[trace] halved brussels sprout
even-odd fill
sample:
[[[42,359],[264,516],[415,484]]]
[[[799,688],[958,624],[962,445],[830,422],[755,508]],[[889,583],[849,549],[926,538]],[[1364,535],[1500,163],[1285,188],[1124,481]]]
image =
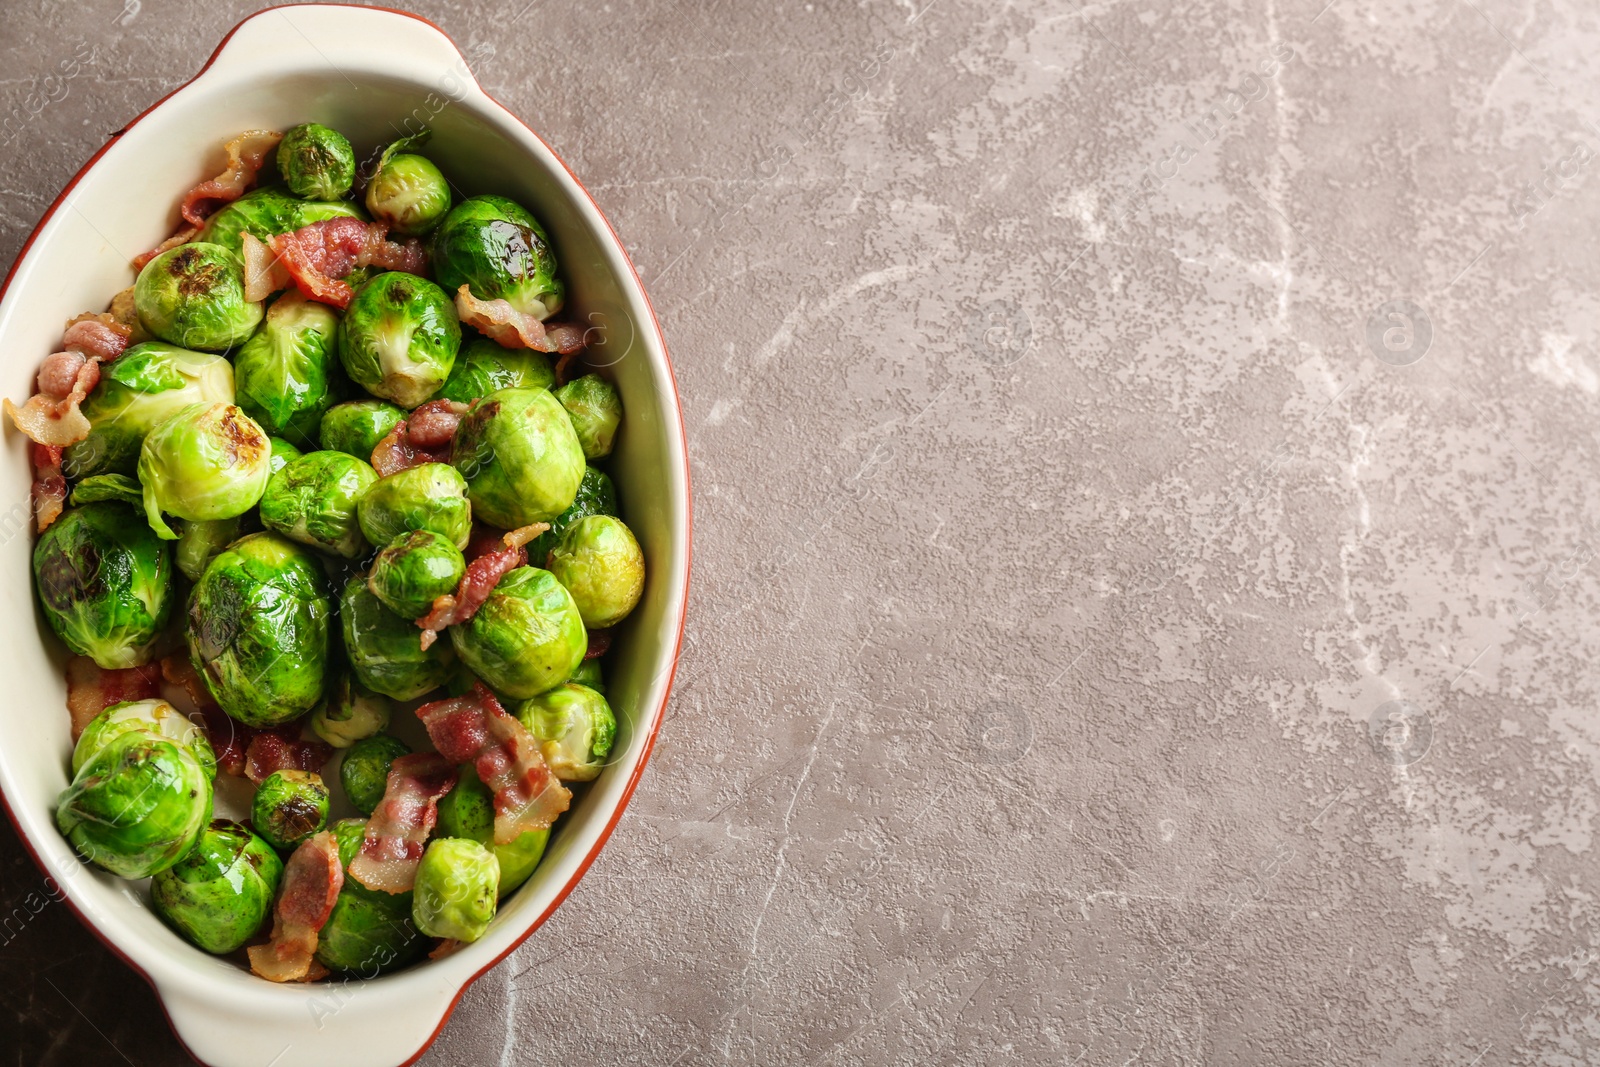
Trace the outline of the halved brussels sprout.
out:
[[[440,534],[459,548],[465,548],[471,533],[472,507],[467,498],[467,482],[456,469],[446,464],[426,463],[399,471],[375,482],[358,503],[357,515],[362,533],[373,547],[382,548],[404,533],[416,530],[425,530]]]
[[[208,779],[214,780],[217,769],[217,759],[207,734],[203,729],[165,700],[154,699],[116,704],[104,710],[85,727],[74,748],[70,769],[74,775],[115,737],[131,730],[142,730],[185,747],[200,764]]]
[[[561,781],[591,781],[597,777],[611,753],[617,730],[616,719],[604,695],[588,687],[570,681],[522,702],[517,708],[516,715],[540,743],[541,752],[552,773]]]
[[[252,800],[251,821],[256,833],[280,852],[291,851],[307,838],[325,828],[328,817],[330,794],[320,775],[314,772],[289,769],[274,771],[261,782]]]
[[[615,515],[617,511],[616,493],[609,477],[597,468],[590,466],[585,469],[579,489],[571,506],[550,522],[551,528],[527,545],[528,559],[541,566],[550,552],[559,542],[566,529],[579,520],[592,514]]]
[[[364,556],[368,549],[357,521],[357,504],[378,478],[367,462],[338,451],[314,451],[295,459],[270,478],[259,507],[263,525],[297,542],[352,560]]]
[[[69,509],[41,535],[33,551],[33,569],[40,602],[48,624],[73,652],[90,657],[102,668],[125,668],[148,663],[173,606],[171,552],[128,505],[107,501]]]
[[[451,462],[466,479],[469,498],[479,519],[507,530],[555,518],[573,504],[586,467],[582,447],[565,411],[551,393],[543,389],[506,389],[493,392],[474,403],[461,421],[452,443]]]
[[[459,767],[457,784],[438,802],[438,819],[435,834],[440,837],[475,840],[490,849],[498,861],[500,869],[498,896],[502,900],[526,882],[538,865],[545,851],[550,834],[549,828],[525,832],[509,844],[497,845],[493,843],[494,806],[492,796],[470,763]]]
[[[134,474],[144,437],[160,422],[195,403],[232,403],[235,397],[232,365],[220,356],[188,350],[154,340],[130,347],[114,361],[101,364],[101,379],[80,408],[92,427],[87,438],[67,448],[63,456],[63,473],[74,480],[105,473]]]
[[[259,502],[270,475],[270,441],[260,427],[233,404],[192,404],[158,424],[143,440],[137,471],[144,490],[145,513],[150,526],[162,539],[175,540],[178,536],[161,517],[164,512],[189,520],[227,519],[241,515]]]
[[[411,919],[412,892],[392,894],[367,888],[347,875],[329,918],[320,932],[316,959],[333,971],[371,978],[411,962],[427,950],[428,939],[415,929]],[[364,837],[365,819],[343,819],[332,828],[338,845],[341,864],[347,868],[359,850]]]
[[[449,646],[441,640],[425,651],[421,646],[421,633],[412,620],[403,618],[387,609],[370,590],[364,578],[358,575],[351,578],[344,589],[340,604],[340,622],[346,654],[355,679],[369,689],[397,700],[413,700],[445,683],[451,675],[454,657]]]
[[[318,123],[304,123],[291,128],[276,147],[276,160],[278,169],[290,191],[302,198],[327,201],[337,201],[349,192],[354,181],[356,165],[354,151],[349,141],[337,131]]]
[[[584,659],[571,675],[569,682],[585,686],[603,695],[607,692],[599,657]]]
[[[335,748],[348,748],[356,742],[375,735],[388,727],[393,711],[388,697],[373,692],[353,680],[348,673],[341,673],[325,699],[312,714],[309,724],[316,735]]]
[[[135,879],[152,875],[175,864],[191,847],[212,816],[212,785],[190,749],[144,730],[128,730],[110,739],[75,775],[71,785],[61,794],[56,811],[56,826],[83,858],[120,877]]]
[[[299,448],[281,437],[270,437],[271,453],[269,463],[271,473],[275,474],[284,467],[287,463],[303,454]]]
[[[453,295],[464,283],[479,300],[505,299],[517,310],[544,319],[559,311],[564,301],[564,285],[556,275],[556,259],[543,226],[525,209],[506,197],[488,195],[466,199],[449,212],[433,237],[433,270],[440,285]]]
[[[365,204],[375,220],[389,223],[392,231],[400,235],[415,236],[425,234],[436,226],[450,208],[451,196],[449,184],[435,164],[413,151],[429,141],[432,132],[425,128],[421,133],[395,142],[384,151],[366,191]]]
[[[231,203],[223,206],[208,218],[196,237],[196,241],[221,245],[238,255],[242,250],[242,233],[247,232],[264,242],[274,235],[290,232],[315,222],[338,217],[364,218],[364,212],[348,202],[300,200],[279,188],[268,186],[249,191]]]
[[[412,752],[410,747],[392,735],[380,733],[356,742],[345,752],[339,771],[341,785],[352,805],[365,815],[371,815],[385,795],[389,766],[397,759]]]
[[[321,418],[334,401],[340,375],[336,349],[339,318],[334,309],[292,290],[281,295],[268,310],[261,326],[240,348],[234,358],[236,403],[270,435],[284,437],[299,448],[316,449]]]
[[[615,435],[622,419],[622,410],[620,398],[614,385],[598,375],[588,374],[573,380],[555,391],[555,396],[568,413],[587,460],[602,459],[611,453]]]
[[[586,627],[600,629],[615,625],[628,615],[638,603],[644,587],[645,563],[640,546],[627,526],[615,516],[593,515],[583,518],[566,529],[558,546],[550,552],[547,562],[548,569],[571,593]]]
[[[514,699],[526,699],[551,688],[568,679],[587,652],[587,634],[573,598],[550,572],[532,567],[519,567],[502,577],[471,621],[448,628],[455,650],[464,663],[495,692]]]
[[[262,302],[245,300],[243,266],[237,254],[220,245],[193,242],[164,251],[146,264],[135,283],[135,304],[141,324],[155,337],[193,350],[227,351],[245,340],[263,318]]]
[[[488,339],[477,338],[462,345],[448,378],[433,399],[449,399],[466,404],[503,388],[554,388],[555,373],[549,356],[538,351],[525,349],[515,350],[507,349]]]
[[[191,582],[199,581],[210,561],[240,535],[241,523],[239,517],[217,520],[182,520],[174,554],[177,567]]]
[[[348,377],[374,395],[409,409],[420,405],[446,382],[460,344],[460,325],[452,299],[432,281],[403,272],[385,272],[374,277],[357,291],[345,313],[339,334],[339,354]]]
[[[326,578],[319,560],[308,550],[271,532],[244,536],[212,560],[190,596],[187,638],[191,660],[224,712],[249,726],[268,727],[287,722],[312,709],[322,697],[330,653],[328,632],[331,612]]]
[[[498,898],[499,866],[494,854],[476,841],[459,838],[436,838],[429,843],[417,870],[413,892],[412,917],[417,929],[427,936],[473,942],[482,936],[495,914]]]
[[[406,416],[405,410],[389,402],[375,399],[364,399],[341,403],[329,408],[322,418],[320,429],[320,442],[323,449],[344,452],[369,462],[374,449]]]
[[[369,588],[387,608],[404,618],[415,620],[428,613],[435,599],[441,596],[454,593],[465,571],[465,561],[460,550],[447,538],[428,530],[415,530],[398,536],[379,552],[372,565],[368,580]]]
[[[206,952],[221,955],[236,951],[257,934],[270,914],[283,868],[282,861],[269,845],[240,823],[218,819],[201,832],[192,849],[174,865],[156,874],[151,883],[152,910],[184,938]]]

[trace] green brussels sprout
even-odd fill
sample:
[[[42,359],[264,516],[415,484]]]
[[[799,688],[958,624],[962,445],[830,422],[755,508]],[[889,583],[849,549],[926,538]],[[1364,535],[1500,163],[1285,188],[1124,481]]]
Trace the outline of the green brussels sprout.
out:
[[[569,682],[587,687],[602,695],[606,694],[606,689],[600,659],[596,658],[585,658],[570,676]]]
[[[550,572],[532,567],[520,567],[502,577],[470,622],[449,626],[453,646],[463,662],[494,691],[514,699],[526,699],[566,681],[585,656],[588,637],[572,597]]]
[[[255,533],[240,539],[213,559],[190,595],[188,638],[189,656],[213,697],[227,714],[252,727],[269,727],[292,720],[312,709],[322,697],[330,660],[328,583],[318,559],[306,549],[273,533]]]
[[[516,310],[544,319],[559,311],[564,301],[564,285],[556,275],[556,259],[544,228],[527,210],[508,198],[493,195],[468,198],[450,211],[433,236],[433,271],[440,285],[454,295],[463,284],[480,300],[506,299]]]
[[[471,942],[481,937],[495,915],[498,898],[499,866],[494,854],[477,841],[459,838],[437,838],[429,843],[417,870],[413,889],[412,918],[417,929],[427,936]]]
[[[371,399],[364,399],[341,403],[329,408],[322,418],[320,429],[320,440],[322,449],[344,452],[369,462],[374,449],[406,416],[405,410],[386,401]]]
[[[136,473],[143,487],[146,517],[151,528],[163,539],[174,540],[179,536],[162,519],[163,511],[190,521],[239,517],[259,502],[270,475],[270,442],[259,426],[233,404],[203,403],[186,407],[157,425],[144,439]]]
[[[283,852],[291,851],[307,838],[325,828],[329,811],[329,792],[320,775],[314,772],[295,770],[278,770],[268,775],[260,784],[252,800],[251,821],[256,833],[273,847]]]
[[[627,526],[615,516],[594,515],[583,518],[566,529],[559,545],[549,553],[547,567],[571,593],[586,627],[599,630],[614,625],[631,613],[641,597],[645,577],[645,562],[640,546]]]
[[[226,519],[208,520],[181,520],[175,551],[175,559],[178,569],[192,582],[199,581],[210,561],[240,535],[240,517]]]
[[[346,750],[339,771],[341,785],[352,806],[369,817],[382,800],[386,790],[388,770],[393,761],[411,752],[410,747],[392,735],[380,733],[356,742]]]
[[[395,142],[386,149],[380,158],[375,173],[366,189],[365,204],[374,219],[389,223],[392,231],[403,236],[419,236],[433,229],[451,208],[451,194],[449,184],[437,166],[428,159],[413,152],[428,141],[432,132],[424,127],[421,133]]]
[[[275,235],[290,232],[315,222],[338,217],[364,218],[363,213],[354,204],[338,201],[311,201],[298,199],[280,188],[262,187],[246,193],[212,214],[196,236],[196,241],[221,245],[238,255],[242,250],[242,233],[248,232],[263,242]]]
[[[368,549],[357,521],[357,504],[378,476],[367,462],[339,451],[313,451],[298,458],[270,477],[259,507],[262,523],[292,540],[350,560],[365,555]]]
[[[471,533],[472,506],[469,502],[467,482],[455,468],[442,463],[424,463],[392,474],[375,482],[358,503],[357,516],[362,533],[373,547],[382,548],[403,533],[415,530],[427,530],[441,535],[459,548],[465,548]]]
[[[303,454],[299,448],[280,437],[269,437],[271,450],[269,462],[271,473],[275,474],[290,462]]]
[[[384,606],[370,590],[365,579],[357,574],[346,583],[340,603],[340,621],[346,654],[355,677],[366,688],[397,700],[414,700],[445,683],[452,673],[454,656],[448,644],[437,642],[425,651],[421,646],[421,632],[412,620],[397,615]]]
[[[263,303],[245,299],[242,263],[236,253],[220,245],[192,242],[165,251],[144,265],[135,283],[135,305],[140,322],[155,337],[187,348],[225,352],[246,339],[264,317]]]
[[[204,951],[220,956],[237,950],[257,934],[269,916],[283,869],[282,861],[269,845],[240,823],[218,819],[202,830],[192,849],[174,865],[156,874],[151,883],[152,906],[156,913],[181,936]]]
[[[493,392],[474,403],[462,419],[452,443],[451,462],[466,479],[469,498],[480,520],[509,530],[555,518],[573,504],[586,467],[580,442],[564,409],[549,391],[542,389],[506,389]]]
[[[554,395],[566,410],[570,418],[587,460],[601,459],[611,454],[614,438],[623,416],[620,398],[614,385],[598,375],[588,374],[573,380],[555,391]]]
[[[498,896],[502,900],[526,882],[538,865],[545,851],[550,834],[549,828],[525,832],[507,845],[493,844],[494,810],[492,796],[470,763],[459,767],[457,784],[438,801],[436,835],[445,838],[458,838],[474,840],[490,849],[499,863],[500,873]]]
[[[234,399],[233,366],[222,357],[152,341],[131,346],[117,360],[101,364],[101,379],[80,407],[92,427],[86,439],[67,447],[63,456],[63,474],[75,480],[106,473],[134,474],[144,438],[160,422],[193,404],[205,402],[231,403]]]
[[[616,719],[604,695],[592,689],[570,681],[522,702],[515,714],[540,743],[541,752],[552,773],[561,781],[591,781],[597,777],[610,755],[617,732]]]
[[[347,673],[341,673],[326,698],[311,715],[310,726],[316,735],[335,748],[348,748],[356,742],[375,735],[388,727],[393,712],[389,699],[362,686]]]
[[[131,505],[137,509],[142,507],[143,500],[142,489],[136,479],[122,474],[102,474],[86,478],[73,487],[68,503],[74,507],[96,502],[113,501]]]
[[[368,889],[347,875],[331,913],[320,934],[315,958],[330,970],[371,978],[411,962],[427,951],[428,939],[415,929],[411,919],[412,892],[394,894]],[[364,837],[365,819],[344,819],[333,826],[341,863],[346,869],[359,850]]]
[[[335,202],[348,194],[354,181],[356,164],[354,151],[349,141],[337,131],[317,123],[305,123],[291,128],[275,148],[278,169],[290,191],[300,198]]]
[[[241,347],[234,357],[236,403],[269,434],[284,437],[301,449],[316,449],[320,422],[336,398],[334,393],[341,377],[336,350],[339,316],[333,309],[292,290],[281,295],[270,307],[260,328]]]
[[[111,873],[130,879],[148,877],[174,864],[187,852],[212,816],[212,785],[197,759],[186,747],[143,730],[127,730],[114,737],[84,763],[58,801],[55,824],[82,857]]]
[[[428,530],[415,530],[397,536],[374,559],[368,579],[369,588],[385,606],[403,618],[415,620],[428,613],[435,599],[443,595],[454,593],[465,571],[465,560],[460,550],[447,538]]]
[[[39,598],[47,623],[74,653],[91,657],[101,668],[125,668],[148,663],[172,608],[171,552],[126,504],[106,501],[69,509],[41,535],[33,550],[33,570]]]
[[[349,378],[372,394],[409,409],[418,406],[439,389],[448,378],[460,344],[460,325],[452,299],[432,281],[404,272],[385,272],[374,277],[353,296],[339,330],[339,355]]]
[[[507,349],[488,339],[478,338],[462,344],[448,378],[433,399],[448,399],[467,404],[502,388],[553,388],[555,383],[555,373],[549,356],[537,351],[525,349]]]
[[[215,780],[217,760],[207,732],[165,700],[153,699],[143,701],[118,703],[104,710],[85,727],[74,748],[70,769],[74,776],[115,737],[132,730],[140,730],[183,746],[197,761],[209,780]]]
[[[550,528],[527,545],[528,559],[542,565],[552,549],[556,547],[566,529],[579,520],[591,514],[615,515],[617,511],[616,494],[610,478],[596,467],[587,466],[572,505],[553,520],[549,520]]]

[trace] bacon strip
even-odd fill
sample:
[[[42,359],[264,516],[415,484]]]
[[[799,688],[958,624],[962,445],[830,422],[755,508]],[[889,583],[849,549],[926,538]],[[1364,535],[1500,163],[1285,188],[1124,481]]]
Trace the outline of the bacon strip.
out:
[[[353,297],[353,289],[342,280],[355,268],[369,264],[420,275],[425,267],[426,258],[419,241],[413,237],[403,243],[389,242],[387,223],[367,223],[354,218],[342,217],[315,222],[290,233],[273,236],[266,244],[288,276],[306,297],[344,309]]]
[[[67,704],[71,720],[71,736],[75,742],[87,724],[107,708],[125,702],[160,698],[161,673],[155,664],[122,669],[101,669],[89,657],[73,656],[67,663]]]
[[[271,937],[268,944],[251,946],[248,952],[252,973],[275,982],[313,981],[327,975],[327,970],[315,961],[320,932],[330,916],[344,883],[344,872],[340,864],[336,839],[332,831],[322,831],[303,841],[286,863],[281,879]]]
[[[181,227],[155,247],[133,258],[132,263],[136,270],[142,270],[149,262],[164,252],[188,243],[198,234],[200,228],[196,225],[186,225]]]
[[[588,630],[588,643],[584,659],[594,659],[603,656],[609,649],[611,642],[611,631],[607,629]]]
[[[367,822],[361,850],[350,864],[349,874],[367,888],[394,894],[410,891],[414,886],[416,870],[423,854],[425,842],[436,821],[438,799],[455,786],[457,775],[455,763],[436,753],[415,753],[398,758],[390,765],[384,797]]]
[[[201,724],[217,758],[218,767],[221,772],[235,777],[244,776],[248,748],[255,735],[254,729],[228,716],[215,701],[186,654],[176,653],[160,660],[161,676],[168,685],[180,687],[201,716]]]
[[[398,423],[376,446],[371,457],[371,465],[381,477],[427,463],[447,463],[449,459],[449,445],[467,405],[454,401],[443,399],[426,402],[414,410],[408,418]]]
[[[537,523],[503,534],[501,547],[483,552],[469,562],[454,594],[445,594],[435,599],[428,613],[415,621],[422,631],[421,648],[426,651],[436,641],[438,633],[448,626],[468,621],[474,617],[503,575],[527,563],[525,544],[549,528],[548,524]]]
[[[292,724],[266,730],[254,730],[246,746],[243,776],[258,785],[273,773],[282,770],[319,771],[332,755],[332,747],[320,741],[304,741],[299,738],[300,728]]]
[[[34,473],[31,495],[36,531],[42,533],[58,518],[64,509],[69,493],[62,467],[63,447],[30,442],[30,458]]]
[[[264,300],[273,293],[287,288],[292,280],[287,270],[272,252],[268,245],[247,231],[241,233],[241,256],[243,264],[245,299],[252,302]]]
[[[545,324],[533,315],[519,311],[504,299],[484,301],[473,296],[468,285],[464,284],[457,291],[455,302],[460,321],[475,328],[504,347],[510,349],[531,349],[549,353],[574,354],[584,347],[584,331],[572,324]]]
[[[48,356],[42,363],[36,379],[37,391],[19,408],[6,398],[0,405],[19,430],[39,445],[61,448],[87,438],[91,427],[80,409],[81,402],[100,380],[99,363],[117,358],[126,347],[133,331],[107,313],[79,315],[68,323],[63,335],[63,350]],[[55,517],[54,513],[38,527],[43,531]],[[36,515],[45,515],[36,505]]]
[[[488,688],[476,681],[472,694],[424,704],[415,710],[443,758],[453,763],[472,762],[481,780],[492,790],[495,810],[494,843],[509,844],[525,832],[547,828],[570,806],[571,794],[549,770],[531,733],[514,717],[508,714]]]
[[[216,177],[198,184],[183,197],[180,209],[183,217],[191,226],[199,227],[220,207],[237,199],[254,184],[257,174],[265,162],[268,153],[274,149],[282,138],[282,133],[262,130],[251,130],[240,134],[225,144],[229,162],[227,168]]]

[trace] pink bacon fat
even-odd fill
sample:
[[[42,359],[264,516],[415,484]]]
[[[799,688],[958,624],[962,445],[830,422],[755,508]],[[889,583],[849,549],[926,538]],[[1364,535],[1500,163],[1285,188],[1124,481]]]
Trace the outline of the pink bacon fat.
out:
[[[425,704],[415,710],[443,758],[455,763],[472,762],[480,778],[492,792],[495,811],[494,843],[509,844],[526,832],[545,829],[570,806],[571,794],[551,773],[533,736],[518,720],[506,712],[492,692],[479,681],[471,694]]]
[[[418,239],[412,238],[400,243],[389,240],[387,223],[368,223],[348,216],[318,221],[291,232],[273,236],[264,244],[252,237],[242,243],[247,298],[260,299],[292,283],[305,297],[345,309],[354,295],[351,286],[342,279],[359,267],[371,265],[390,270],[422,275],[427,259]]]
[[[437,820],[437,801],[455,785],[457,778],[455,763],[436,753],[417,753],[400,757],[390,765],[384,797],[368,820],[361,849],[349,865],[350,876],[367,888],[394,894],[411,891],[428,836]]]
[[[281,878],[272,933],[268,944],[249,947],[248,954],[252,973],[275,982],[313,981],[329,973],[313,958],[318,947],[320,931],[327,922],[343,884],[344,872],[340,864],[336,839],[332,831],[322,831],[303,841],[288,860]]]

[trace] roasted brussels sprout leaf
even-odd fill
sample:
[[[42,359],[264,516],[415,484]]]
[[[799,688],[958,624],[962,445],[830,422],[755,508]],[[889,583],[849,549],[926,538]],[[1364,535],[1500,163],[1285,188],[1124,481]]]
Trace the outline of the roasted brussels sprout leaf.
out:
[[[322,418],[320,429],[320,442],[323,449],[345,452],[367,462],[378,444],[399,423],[405,419],[405,410],[390,402],[374,399],[365,399],[341,403],[329,408]]]
[[[449,540],[458,548],[465,548],[471,533],[472,507],[468,500],[467,482],[456,469],[446,464],[423,463],[377,480],[361,499],[356,510],[362,534],[373,547],[382,548],[404,533],[419,530],[431,531]]]
[[[527,210],[508,198],[490,195],[469,198],[452,209],[439,226],[433,237],[433,269],[440,286],[453,295],[465,284],[479,300],[505,299],[518,311],[543,319],[559,311],[564,301],[564,285],[556,275],[556,259],[544,228]]]
[[[450,209],[451,197],[449,184],[435,164],[415,151],[430,139],[431,131],[424,128],[420,133],[395,142],[386,149],[366,190],[365,204],[375,220],[389,223],[392,232],[405,236],[419,236],[433,229]]]
[[[164,251],[144,266],[135,284],[135,304],[141,324],[153,335],[172,344],[207,351],[227,351],[246,339],[264,316],[261,302],[245,300],[242,264],[236,253],[220,245],[193,242]]]
[[[566,529],[559,544],[548,554],[547,567],[571,594],[587,628],[602,629],[615,625],[628,615],[638,603],[644,586],[645,566],[643,554],[633,534],[621,520],[613,516],[595,515],[583,518]]]
[[[568,413],[587,460],[595,460],[611,455],[614,437],[623,417],[620,398],[614,385],[598,375],[590,374],[577,378],[553,392]]]
[[[380,733],[355,742],[345,752],[339,771],[341,785],[352,805],[364,814],[370,816],[384,796],[389,768],[395,759],[410,753],[411,749],[401,740],[391,735]]]
[[[290,129],[276,148],[276,162],[287,186],[296,196],[312,200],[335,201],[341,199],[350,191],[355,176],[356,164],[354,151],[349,141],[337,131],[318,123],[304,123]]]
[[[70,506],[79,506],[90,503],[112,501],[124,503],[140,508],[143,502],[142,488],[135,478],[120,474],[104,474],[85,478],[73,487],[69,500]]]
[[[339,451],[316,451],[297,457],[270,478],[260,504],[262,524],[292,540],[347,559],[357,559],[369,550],[357,521],[357,504],[378,477],[367,462]]]
[[[198,760],[186,747],[143,730],[127,730],[110,739],[92,758],[85,761],[57,802],[56,825],[83,858],[120,877],[134,879],[150,876],[176,863],[190,848],[212,815],[212,786]]]
[[[302,841],[326,827],[329,809],[329,792],[320,775],[314,772],[295,770],[279,770],[268,775],[260,784],[252,800],[251,823],[261,838],[281,852],[291,852]]]
[[[334,401],[340,376],[336,340],[340,318],[333,309],[291,290],[274,301],[259,329],[242,345],[234,358],[236,403],[270,435],[283,437],[300,449],[316,449],[321,419]]]
[[[515,714],[540,743],[541,752],[552,773],[563,781],[590,781],[597,777],[610,755],[617,732],[616,719],[604,695],[588,687],[570,681],[520,703]]]
[[[331,970],[356,977],[371,978],[411,962],[426,952],[429,940],[416,929],[411,919],[412,893],[394,894],[368,889],[347,875],[331,914],[320,933],[316,959]],[[360,848],[365,828],[365,819],[345,819],[333,826],[341,864],[347,867]]]
[[[538,865],[545,851],[550,833],[549,829],[524,832],[508,845],[493,844],[494,809],[492,795],[471,764],[464,764],[459,768],[457,785],[439,801],[436,837],[473,839],[491,850],[500,865],[498,896],[502,900],[526,882]]]
[[[311,715],[310,726],[315,734],[335,748],[348,748],[356,742],[375,735],[388,727],[392,713],[391,703],[387,697],[367,689],[346,673],[341,673],[331,688],[326,698]]]
[[[179,536],[163,521],[163,513],[191,520],[229,519],[243,514],[259,502],[270,474],[270,442],[260,427],[233,404],[191,404],[160,423],[144,438],[138,465],[138,478],[143,487],[145,512],[150,526],[161,538],[172,540]]]
[[[413,891],[412,916],[417,929],[428,936],[470,942],[482,937],[495,913],[498,899],[499,866],[494,854],[477,841],[459,838],[437,838],[430,842],[418,867]]]
[[[461,421],[452,443],[451,462],[467,481],[468,495],[478,519],[500,528],[511,529],[555,518],[572,505],[584,476],[585,464],[582,447],[565,410],[549,391],[542,389],[501,389],[476,401]]]
[[[156,874],[150,886],[153,910],[186,940],[207,952],[220,955],[238,950],[260,930],[270,913],[283,868],[282,861],[269,845],[240,823],[217,819],[201,832],[192,849],[174,865]]]
[[[503,388],[555,388],[555,374],[549,355],[532,350],[509,350],[488,339],[478,338],[463,343],[447,380],[433,399],[447,399],[468,403]]]
[[[343,366],[350,379],[374,395],[409,409],[422,404],[446,382],[460,344],[460,327],[453,301],[435,283],[404,272],[386,272],[373,277],[353,296],[339,330],[339,352]]]
[[[33,571],[43,613],[52,629],[74,653],[90,657],[101,668],[127,668],[149,662],[172,609],[172,553],[129,506],[107,500],[68,510],[38,538],[33,554]]]
[[[413,620],[427,614],[437,597],[454,593],[465,571],[465,561],[461,552],[451,540],[429,530],[414,530],[398,536],[380,551],[373,561],[368,581],[371,590],[385,606],[401,617]]]
[[[568,680],[587,651],[587,634],[573,598],[550,572],[532,567],[520,567],[502,577],[469,623],[450,626],[451,641],[464,664],[495,692],[514,699],[527,699]]]
[[[217,759],[207,734],[202,728],[165,700],[153,699],[116,704],[103,711],[85,727],[74,748],[70,769],[74,775],[114,738],[128,731],[139,730],[171,741],[186,749],[198,762],[209,780],[214,780],[217,770]]]

